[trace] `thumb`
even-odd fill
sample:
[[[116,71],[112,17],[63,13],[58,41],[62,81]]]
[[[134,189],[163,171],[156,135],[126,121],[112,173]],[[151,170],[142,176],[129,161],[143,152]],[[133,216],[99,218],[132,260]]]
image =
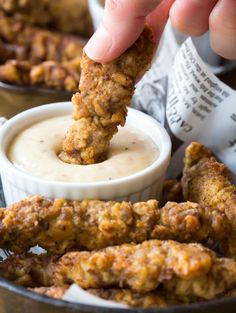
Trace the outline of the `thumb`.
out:
[[[92,59],[98,62],[108,62],[116,58],[129,48],[137,39],[141,33],[145,24],[146,16],[156,8],[160,4],[162,0],[106,0],[105,13],[103,21],[100,27],[90,39],[85,48],[86,54]]]

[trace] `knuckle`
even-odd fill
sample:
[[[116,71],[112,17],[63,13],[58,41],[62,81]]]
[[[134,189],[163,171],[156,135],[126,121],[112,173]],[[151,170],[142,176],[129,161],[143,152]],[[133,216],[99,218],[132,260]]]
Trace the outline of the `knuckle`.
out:
[[[209,23],[211,28],[214,29],[218,29],[220,28],[231,33],[235,33],[235,37],[236,35],[236,18],[231,18],[233,17],[228,18],[226,14],[225,16],[221,15],[212,13],[209,18]]]
[[[231,49],[227,49],[218,44],[214,43],[211,43],[211,46],[214,52],[220,56],[226,59],[231,60],[235,60],[236,58],[236,50]]]
[[[190,36],[199,36],[204,34],[208,29],[208,27],[204,25],[192,25],[188,23],[184,23],[181,21],[177,19],[172,19],[172,23],[175,28],[178,32],[183,33]]]

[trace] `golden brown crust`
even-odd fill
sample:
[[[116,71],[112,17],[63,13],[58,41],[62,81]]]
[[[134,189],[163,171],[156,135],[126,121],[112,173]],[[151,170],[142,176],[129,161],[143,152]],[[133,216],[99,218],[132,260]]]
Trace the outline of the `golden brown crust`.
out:
[[[23,60],[25,60],[27,57],[27,53],[28,55],[27,49],[23,46],[12,44],[4,43],[0,38],[0,62],[1,64],[5,62],[10,59]]]
[[[201,242],[213,247],[228,238],[231,229],[224,214],[211,208],[202,208],[197,204],[189,202],[183,203],[168,202],[162,209],[158,209],[158,203],[154,200],[133,204],[126,202],[118,202],[110,201],[106,202],[94,200],[76,201],[70,201],[59,199],[52,201],[39,196],[35,196],[14,204],[5,209],[0,209],[0,247],[19,253],[26,251],[37,244],[52,254],[62,254],[66,251],[78,249],[92,250],[114,245],[133,242],[138,243],[150,239],[171,239],[183,242]]]
[[[181,181],[174,179],[169,179],[165,181],[163,187],[163,192],[162,201],[164,204],[168,202],[168,201],[175,202],[179,202],[177,203],[183,202],[182,186]]]
[[[198,203],[203,206],[211,206],[216,208],[225,214],[232,228],[232,233],[229,237],[229,242],[225,244],[224,250],[228,250],[227,255],[236,256],[236,201],[236,186],[232,184],[228,169],[224,164],[220,163],[213,157],[211,152],[202,145],[200,143],[194,142],[186,150],[185,161],[185,165],[182,182],[183,188],[184,198]]]
[[[157,222],[151,235],[151,238],[165,240],[169,239],[176,240],[180,242],[198,242],[203,243],[214,248],[218,246],[220,242],[224,242],[231,232],[231,227],[224,213],[222,213],[218,210],[210,207],[202,207],[196,203],[188,202],[183,203],[167,202],[163,208],[159,210],[159,217]]]
[[[69,36],[40,29],[6,16],[0,11],[0,44],[1,60],[0,71],[0,80],[7,83],[23,86],[38,86],[63,90],[74,92],[78,90],[80,75],[80,65],[82,54],[82,50],[84,42],[75,37]]]
[[[68,290],[69,286],[67,285],[63,286],[59,286],[45,287],[29,288],[29,290],[46,296],[51,297],[58,299],[62,299],[66,291]]]
[[[30,23],[37,24],[41,26],[44,26],[48,24],[50,20],[49,7],[50,0],[42,0],[38,1],[30,0],[0,0],[0,8],[6,13],[10,15],[13,15],[14,19]]]
[[[140,307],[144,308],[159,307],[164,307],[172,305],[193,303],[197,301],[204,300],[193,297],[177,296],[173,294],[167,293],[159,290],[143,294],[138,293],[129,289],[121,289],[110,288],[106,289],[91,289],[85,290],[95,296],[99,297],[105,300],[118,302],[132,307]],[[48,287],[30,288],[30,290],[36,292],[40,294],[59,299],[62,299],[69,286],[64,286],[58,287],[54,286],[52,287]]]
[[[5,64],[0,66],[0,80],[4,82],[16,85],[23,86],[38,86],[48,88],[52,88],[60,90],[64,90],[72,92],[77,91],[80,77],[80,57],[71,61],[66,61],[61,63],[54,61],[46,61],[41,63],[37,65],[34,65],[27,61],[11,60],[7,61]]]
[[[74,106],[74,111],[73,116],[75,121],[74,124],[67,134],[63,144],[63,151],[60,157],[64,162],[79,164],[91,164],[103,161],[107,158],[110,140],[117,131],[119,125],[124,126],[127,112],[127,107],[130,103],[135,89],[135,82],[140,75],[147,69],[151,62],[154,53],[155,45],[153,40],[152,31],[146,26],[144,31],[136,42],[125,52],[117,59],[109,63],[103,64],[97,63],[90,59],[84,52],[81,63],[81,78],[79,88],[80,92],[74,95],[72,99]]]
[[[15,252],[19,252],[26,251],[37,244],[44,248],[51,253],[60,254],[72,249],[87,249],[91,250],[105,247],[110,245],[121,244],[127,242],[141,242],[149,238],[152,231],[157,220],[157,203],[154,199],[147,202],[132,204],[128,202],[119,202],[110,201],[106,202],[93,200],[87,201],[68,201],[61,199],[57,199],[53,201],[45,199],[39,196],[35,196],[24,200],[10,206],[6,209],[0,209],[0,246]]]
[[[23,22],[19,21],[7,16],[2,12],[0,12],[0,39],[4,42],[10,44],[22,47],[27,51],[27,55],[25,57],[26,60],[36,64],[40,63],[47,60],[53,60],[58,62],[70,60],[82,55],[82,50],[85,43],[79,38],[59,33],[53,32],[35,27]]]
[[[92,18],[91,18],[88,6],[88,0],[54,0],[50,2],[50,10],[52,22],[51,23],[53,28],[60,31],[70,33],[79,34],[83,36],[90,37],[93,33],[93,29]]]
[[[29,61],[24,61],[10,60],[5,63],[5,64],[0,66],[0,80],[4,82],[16,85],[22,86],[26,86],[30,84],[30,73],[32,66]]]
[[[51,258],[46,255],[35,256],[29,255],[19,255],[13,256],[0,264],[0,272],[2,276],[13,281],[30,287],[39,286],[63,286],[67,284],[75,283],[85,289],[111,287],[129,288],[134,291],[141,293],[146,293],[154,290],[161,285],[169,292],[177,295],[192,296],[200,297],[206,299],[210,299],[235,287],[236,281],[236,261],[231,259],[219,258],[211,251],[198,244],[182,244],[172,241],[163,241],[154,240],[144,242],[138,245],[129,244],[113,247],[109,247],[99,251],[87,252],[70,252],[59,258]]]
[[[52,257],[46,254],[36,255],[28,253],[18,255],[13,255],[4,261],[0,263],[0,276],[5,278],[19,285],[29,287],[39,287],[43,286],[48,287],[53,285],[52,280],[53,280],[56,262],[58,261],[59,257]]]
[[[227,292],[222,296],[226,297],[235,297],[236,295],[236,289],[233,289]]]
[[[0,0],[0,8],[8,14],[14,17],[14,19],[25,22],[40,26],[47,27],[60,31],[65,32],[78,34],[89,37],[92,34],[93,30],[92,22],[88,7],[88,0],[42,0],[38,1],[32,0]]]
[[[154,307],[167,307],[167,306],[193,303],[200,300],[195,297],[179,296],[170,293],[164,292],[159,290],[143,294],[127,289],[116,289],[90,289],[88,290],[90,293],[103,299],[117,302],[133,307],[151,308]]]
[[[33,66],[30,72],[30,84],[34,86],[41,86],[61,90],[66,90],[71,92],[75,92],[78,88],[80,77],[80,57],[71,61],[65,61],[61,63],[53,61],[47,61],[37,65]]]

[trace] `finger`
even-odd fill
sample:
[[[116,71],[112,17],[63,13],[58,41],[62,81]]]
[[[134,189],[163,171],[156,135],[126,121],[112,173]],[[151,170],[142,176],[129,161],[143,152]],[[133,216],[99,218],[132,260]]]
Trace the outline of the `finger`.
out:
[[[236,59],[236,0],[219,0],[216,6],[212,12],[210,16],[210,39],[213,50],[220,55],[228,59]]]
[[[167,22],[169,17],[169,13],[171,6],[175,0],[164,0],[154,11],[149,14],[146,20],[147,24],[152,28],[154,36],[155,41],[158,43],[160,39],[165,26]]]
[[[106,0],[105,15],[102,24],[86,45],[85,50],[89,57],[99,62],[107,62],[113,60],[121,54],[137,40],[143,29],[146,17],[162,0]]]
[[[217,0],[176,0],[172,7],[170,11],[170,16],[172,23],[177,30],[181,32],[189,35],[196,36],[200,35],[204,33],[208,30],[209,26],[209,18],[210,14],[217,2]]]

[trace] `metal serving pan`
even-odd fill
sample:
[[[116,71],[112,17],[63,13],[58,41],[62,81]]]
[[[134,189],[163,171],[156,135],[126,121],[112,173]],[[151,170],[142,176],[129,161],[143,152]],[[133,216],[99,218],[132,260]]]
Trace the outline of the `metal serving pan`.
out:
[[[0,116],[4,117],[9,118],[23,111],[34,107],[40,105],[47,103],[67,101],[71,101],[72,93],[67,91],[51,89],[37,87],[25,86],[18,86],[0,82]]]
[[[21,313],[25,312],[34,313],[103,313],[224,313],[236,313],[236,297],[225,298],[221,299],[187,305],[173,306],[165,308],[141,309],[119,309],[115,308],[113,309],[87,305],[77,304],[55,299],[32,292],[22,287],[17,286],[9,282],[4,279],[0,279],[0,313]]]

